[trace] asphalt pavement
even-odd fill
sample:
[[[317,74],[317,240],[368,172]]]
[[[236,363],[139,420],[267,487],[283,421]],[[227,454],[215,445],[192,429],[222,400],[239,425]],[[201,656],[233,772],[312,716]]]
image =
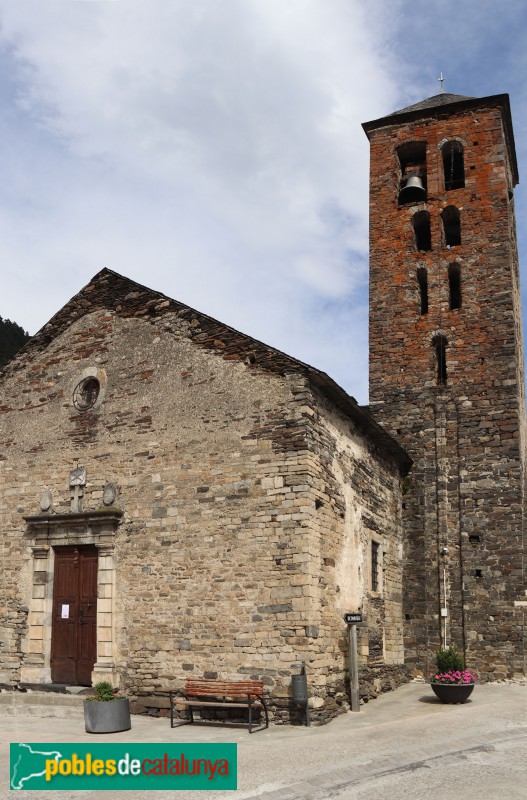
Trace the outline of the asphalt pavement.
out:
[[[168,720],[134,715],[130,732],[95,736],[85,733],[82,708],[75,697],[68,706],[42,705],[39,698],[25,698],[23,705],[17,695],[0,695],[0,798],[36,797],[37,791],[9,791],[9,742],[49,742],[210,743],[236,742],[238,746],[238,789],[234,791],[133,791],[122,792],[82,790],[41,792],[45,799],[84,800],[124,797],[128,800],[165,800],[169,798],[213,800],[325,800],[444,800],[451,795],[467,800],[527,800],[527,689],[525,684],[512,683],[477,685],[469,701],[462,705],[441,705],[425,683],[411,683],[361,706],[360,712],[349,712],[324,726],[299,727],[277,726],[249,735],[246,729],[208,724],[183,725],[171,730]]]

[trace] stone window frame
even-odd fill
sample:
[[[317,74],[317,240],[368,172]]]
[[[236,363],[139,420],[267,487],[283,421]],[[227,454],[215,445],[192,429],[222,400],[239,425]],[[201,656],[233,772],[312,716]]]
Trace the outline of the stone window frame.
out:
[[[368,566],[368,592],[371,597],[383,597],[384,591],[383,577],[384,547],[383,537],[377,534],[369,532],[369,538],[367,562]],[[374,544],[377,548],[377,588],[373,589],[373,550]]]
[[[107,385],[107,378],[106,371],[102,368],[94,366],[88,366],[79,373],[77,373],[70,386],[70,392],[71,404],[78,413],[92,412],[100,406],[105,398]],[[99,385],[99,393],[94,403],[85,409],[80,409],[75,405],[74,398],[75,391],[80,384],[90,378],[95,379]]]

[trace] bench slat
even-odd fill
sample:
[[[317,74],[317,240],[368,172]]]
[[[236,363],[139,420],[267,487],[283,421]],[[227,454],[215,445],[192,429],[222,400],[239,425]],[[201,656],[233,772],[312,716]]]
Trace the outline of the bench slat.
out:
[[[263,681],[258,681],[254,680],[248,681],[236,681],[216,680],[194,679],[186,678],[186,685],[204,685],[212,687],[226,686],[233,687],[263,687]]]
[[[254,681],[234,682],[215,680],[187,679],[185,685],[185,695],[190,696],[244,697],[249,695],[258,696],[263,695],[264,690],[262,681]]]
[[[183,705],[190,705],[198,707],[202,707],[208,706],[218,708],[238,708],[242,708],[248,706],[248,702],[234,702],[190,700],[185,700],[178,701]],[[258,705],[258,699],[256,699],[253,705]]]

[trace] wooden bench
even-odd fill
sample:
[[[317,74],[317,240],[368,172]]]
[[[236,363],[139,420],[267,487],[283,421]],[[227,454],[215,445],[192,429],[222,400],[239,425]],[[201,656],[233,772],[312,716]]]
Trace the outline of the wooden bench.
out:
[[[253,708],[259,708],[263,710],[265,717],[265,727],[268,727],[268,713],[264,696],[263,682],[254,680],[238,681],[196,679],[186,678],[183,695],[170,692],[170,718],[171,728],[174,728],[174,708],[175,704],[187,706],[189,711],[189,722],[194,722],[193,709],[214,708],[248,708],[248,732],[253,733]]]

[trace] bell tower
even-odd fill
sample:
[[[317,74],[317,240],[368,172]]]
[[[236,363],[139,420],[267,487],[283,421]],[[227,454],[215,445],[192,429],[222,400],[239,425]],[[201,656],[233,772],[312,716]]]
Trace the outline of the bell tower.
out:
[[[404,489],[405,539],[404,594],[406,662],[427,676],[433,668],[433,656],[438,647],[456,643],[465,654],[467,665],[485,680],[519,676],[524,670],[526,599],[523,568],[524,500],[526,481],[526,419],[519,280],[513,193],[518,174],[508,94],[478,98],[442,93],[363,126],[371,145],[370,192],[370,409],[382,425],[398,439],[415,461]]]

